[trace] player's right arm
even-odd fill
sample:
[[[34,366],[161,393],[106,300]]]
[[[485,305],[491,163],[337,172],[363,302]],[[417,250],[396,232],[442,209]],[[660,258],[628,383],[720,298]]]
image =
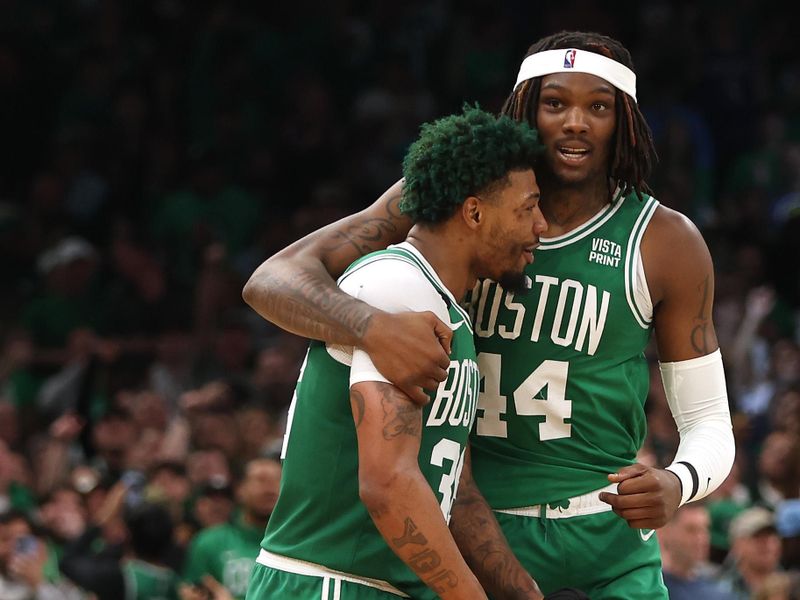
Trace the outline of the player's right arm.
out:
[[[542,594],[532,576],[527,572],[513,553],[489,505],[477,487],[471,474],[471,456],[469,448],[467,448],[457,494],[453,504],[450,530],[462,554],[471,568],[475,572],[484,588],[491,593],[493,598],[508,600],[538,600],[542,598]]]
[[[422,430],[422,410],[398,388],[390,384],[376,381],[366,381],[353,384],[350,391],[351,404],[358,438],[359,482],[360,496],[378,530],[394,553],[418,575],[420,579],[444,600],[488,598],[480,584],[465,562],[454,541],[433,491],[420,470],[418,460]]]
[[[334,281],[354,260],[368,253],[402,241],[411,227],[411,221],[398,211],[402,185],[399,180],[371,206],[308,235],[272,256],[256,269],[243,289],[243,299],[265,319],[292,333],[313,339],[365,349],[381,372],[419,404],[429,401],[422,389],[433,389],[446,377],[452,331],[430,312],[390,315],[339,290]]]

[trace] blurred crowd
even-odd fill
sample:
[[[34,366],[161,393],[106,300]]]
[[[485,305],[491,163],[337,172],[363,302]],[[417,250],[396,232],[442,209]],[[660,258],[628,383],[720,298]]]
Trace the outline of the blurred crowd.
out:
[[[516,77],[519,62],[532,41],[560,29],[597,30],[622,40],[631,51],[639,73],[639,102],[653,129],[660,161],[650,182],[659,201],[690,216],[707,238],[716,266],[715,322],[726,368],[738,453],[735,469],[721,489],[702,505],[684,508],[661,533],[667,582],[678,598],[715,597],[800,598],[800,264],[800,57],[790,19],[753,1],[689,3],[626,0],[609,6],[582,0],[555,6],[517,0],[348,1],[116,0],[1,0],[0,5],[0,397],[0,597],[4,600],[82,598],[167,598],[243,598],[249,568],[278,490],[281,436],[306,342],[266,324],[240,301],[242,284],[261,261],[300,236],[370,203],[400,176],[401,158],[423,122],[459,109],[465,100],[497,112]],[[639,460],[661,466],[670,462],[678,441],[653,354],[648,439]]]

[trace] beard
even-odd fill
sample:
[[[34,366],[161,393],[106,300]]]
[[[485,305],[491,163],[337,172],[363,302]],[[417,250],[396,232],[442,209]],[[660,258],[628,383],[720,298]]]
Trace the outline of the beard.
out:
[[[500,276],[497,281],[500,286],[506,291],[516,294],[527,294],[531,287],[530,278],[526,275],[524,271],[515,272],[513,271],[507,271]]]

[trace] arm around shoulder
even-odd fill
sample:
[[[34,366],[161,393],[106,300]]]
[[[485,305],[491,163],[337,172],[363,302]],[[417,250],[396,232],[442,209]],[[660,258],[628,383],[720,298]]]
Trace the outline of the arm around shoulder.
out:
[[[291,332],[305,337],[349,345],[360,345],[375,310],[339,291],[333,278],[339,276],[349,264],[361,256],[403,240],[410,227],[410,221],[398,211],[401,183],[397,182],[371,206],[358,213],[344,218],[304,237],[272,256],[259,266],[245,285],[242,294],[245,301],[265,319]]]

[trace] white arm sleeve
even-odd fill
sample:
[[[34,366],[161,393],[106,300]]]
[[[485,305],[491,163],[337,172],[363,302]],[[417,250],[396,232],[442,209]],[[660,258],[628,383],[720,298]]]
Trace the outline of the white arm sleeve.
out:
[[[667,468],[679,477],[682,487],[681,505],[704,497],[716,489],[729,474],[735,457],[735,448],[722,359],[719,349],[708,355],[680,362],[660,363],[661,375],[668,402],[680,436],[680,441],[674,461]]]
[[[386,258],[365,265],[343,279],[340,284],[341,289],[351,295],[371,305],[391,313],[406,311],[431,311],[446,324],[450,322],[447,306],[444,299],[418,268],[403,260]],[[374,381],[389,382],[379,372],[366,352],[358,348],[353,348],[350,376],[350,385],[365,381]],[[329,353],[337,348],[329,347]]]

